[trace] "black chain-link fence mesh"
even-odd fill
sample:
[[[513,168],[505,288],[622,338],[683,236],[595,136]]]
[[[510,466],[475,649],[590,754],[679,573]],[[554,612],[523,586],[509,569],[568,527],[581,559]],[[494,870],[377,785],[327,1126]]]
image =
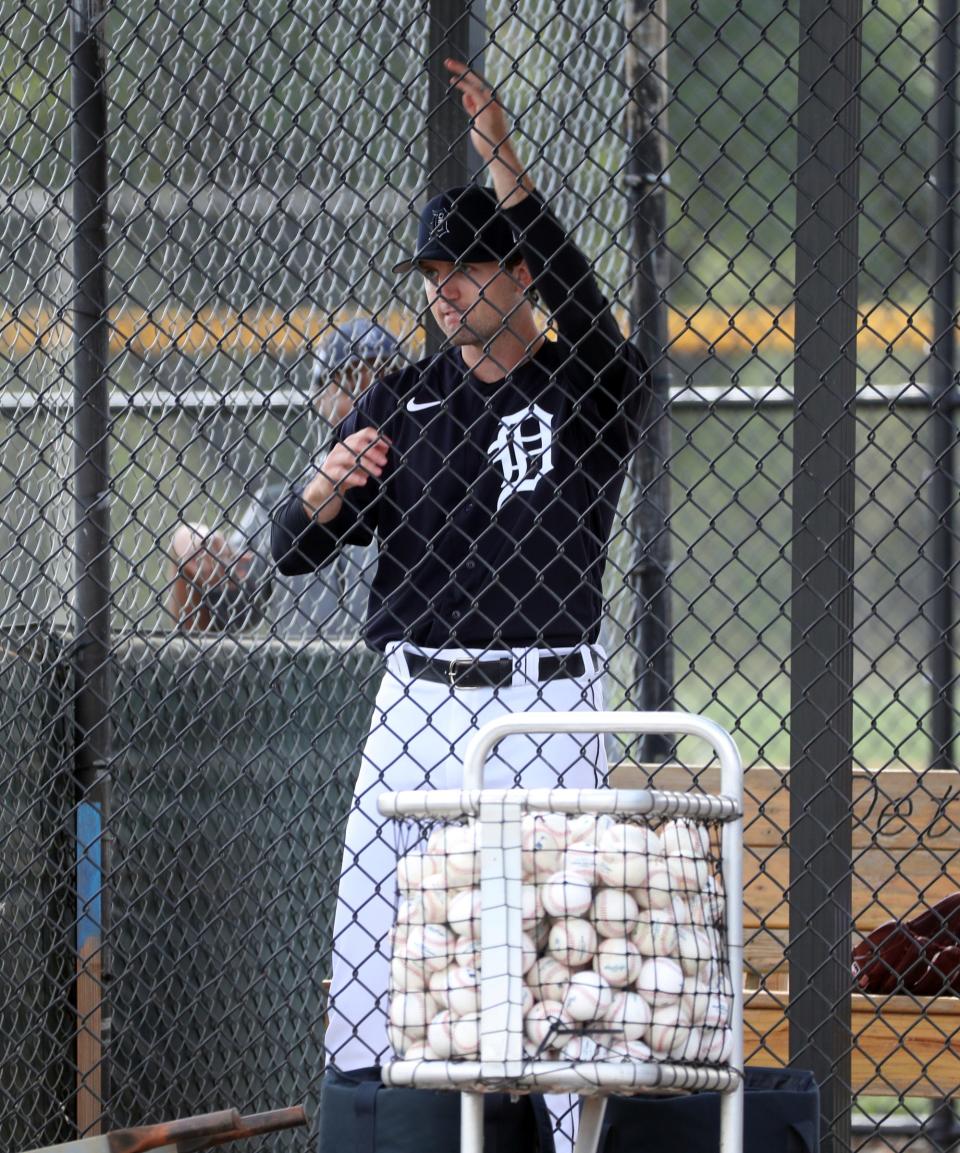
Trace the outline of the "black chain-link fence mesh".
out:
[[[804,738],[790,722],[814,676],[798,667],[799,591],[818,558],[795,556],[798,506],[795,389],[806,352],[795,344],[805,287],[796,274],[800,157],[819,147],[799,126],[808,95],[839,63],[845,44],[801,76],[802,45],[824,4],[657,0],[450,4],[419,2],[151,4],[137,0],[50,6],[7,0],[2,9],[0,387],[0,714],[3,734],[0,1132],[5,1149],[29,1149],[85,1131],[236,1105],[247,1112],[317,1097],[343,829],[384,663],[360,639],[377,553],[353,545],[318,575],[283,577],[272,566],[268,520],[292,482],[320,461],[339,394],[316,364],[350,320],[371,317],[397,341],[390,368],[412,364],[431,347],[420,279],[390,272],[415,243],[417,213],[451,163],[488,184],[457,100],[440,103],[430,74],[458,42],[495,86],[541,195],[585,254],[624,334],[638,334],[666,403],[639,450],[661,443],[656,490],[632,467],[618,503],[603,586],[607,701],[613,708],[671,706],[708,715],[733,732],[747,764],[747,954],[755,1015],[747,1037],[763,1061],[787,1060],[788,934],[805,910],[796,857],[818,846],[790,833]],[[958,886],[953,812],[954,643],[955,23],[949,4],[874,0],[848,23],[859,57],[857,138],[835,183],[856,172],[856,331],[838,331],[828,299],[812,305],[839,350],[816,363],[823,395],[836,396],[836,364],[855,361],[855,397],[840,406],[856,445],[823,481],[824,504],[839,509],[849,555],[845,597],[823,606],[840,624],[853,668],[838,676],[823,730],[849,735],[849,760],[802,782],[805,797],[837,788],[855,827],[820,829],[846,859],[852,906],[837,874],[835,935],[820,942],[825,965],[845,963],[862,933],[921,912]],[[955,1090],[952,977],[940,979],[941,996],[909,991],[900,972],[890,1001],[855,999],[851,1029],[822,1054],[849,1099],[909,1120]],[[108,700],[95,748],[109,730],[106,790],[81,756],[89,717],[89,564],[98,547],[76,509],[80,457],[109,447]],[[93,279],[77,286],[80,185],[108,206],[103,251],[107,363],[92,379],[76,338]],[[94,109],[97,89],[105,93],[103,188],[90,187],[76,121]],[[74,409],[106,384],[100,434],[83,433]],[[89,835],[84,806],[109,794],[105,828]],[[851,225],[824,198],[813,202],[834,238]],[[818,1011],[793,1004],[794,1025],[828,1021],[829,996]],[[101,76],[77,46],[90,35],[102,45]],[[846,1121],[827,1114],[835,1149],[847,1148]],[[531,626],[527,643],[558,647],[548,628]],[[307,1137],[286,1135],[270,1147],[306,1148]],[[531,585],[550,558],[528,556]]]

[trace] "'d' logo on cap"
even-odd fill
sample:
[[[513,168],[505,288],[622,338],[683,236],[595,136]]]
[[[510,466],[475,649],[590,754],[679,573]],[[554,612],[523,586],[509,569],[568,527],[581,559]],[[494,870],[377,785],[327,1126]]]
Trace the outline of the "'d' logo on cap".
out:
[[[449,235],[448,213],[446,209],[440,209],[432,213],[432,221],[430,233],[432,238],[437,238]]]

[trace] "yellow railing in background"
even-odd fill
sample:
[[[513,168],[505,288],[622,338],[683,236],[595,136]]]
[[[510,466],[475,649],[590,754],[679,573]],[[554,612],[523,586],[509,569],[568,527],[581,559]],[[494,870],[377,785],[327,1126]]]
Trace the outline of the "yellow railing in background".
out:
[[[289,311],[265,308],[240,312],[210,308],[194,312],[173,305],[149,311],[127,307],[110,313],[110,346],[113,356],[128,351],[142,357],[161,358],[173,349],[187,356],[205,357],[219,352],[241,360],[257,354],[283,359],[294,358],[317,345],[335,323],[350,319],[347,313],[331,315],[309,305]],[[744,356],[752,351],[788,353],[793,349],[794,325],[792,308],[777,313],[756,305],[730,313],[715,305],[705,305],[690,315],[669,311],[669,355],[683,358],[707,355]],[[858,350],[879,353],[926,353],[933,338],[929,310],[908,311],[888,303],[868,307],[860,313]],[[40,348],[68,353],[73,335],[69,315],[44,309],[0,310],[0,355],[14,360]],[[424,337],[415,315],[399,308],[379,314],[377,320],[416,347]],[[620,315],[621,327],[626,328],[626,316]]]

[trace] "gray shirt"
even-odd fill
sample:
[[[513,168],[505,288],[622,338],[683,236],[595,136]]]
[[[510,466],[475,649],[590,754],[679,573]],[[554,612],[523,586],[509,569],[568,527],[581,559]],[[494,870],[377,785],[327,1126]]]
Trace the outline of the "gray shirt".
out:
[[[320,571],[304,576],[284,576],[275,569],[270,548],[271,512],[276,505],[289,498],[289,486],[275,483],[266,487],[251,500],[229,542],[235,555],[252,554],[249,565],[241,578],[222,587],[218,594],[208,599],[213,616],[221,629],[258,627],[287,638],[311,639],[319,636],[341,638],[359,635],[365,620],[370,587],[377,562],[376,546],[345,547],[332,564]]]

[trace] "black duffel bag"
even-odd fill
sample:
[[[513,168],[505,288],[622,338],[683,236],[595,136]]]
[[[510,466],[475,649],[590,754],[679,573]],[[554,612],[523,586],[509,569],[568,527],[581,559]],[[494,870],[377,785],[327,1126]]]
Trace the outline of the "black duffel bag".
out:
[[[720,1095],[712,1091],[684,1096],[660,1097],[615,1097],[608,1099],[598,1153],[662,1153],[666,1150],[688,1153],[718,1153],[720,1128]],[[745,1072],[743,1153],[819,1153],[819,1090],[812,1073],[805,1070],[748,1067]]]
[[[342,1072],[331,1068],[324,1073],[320,1101],[320,1133],[318,1153],[453,1153],[460,1148],[460,1093],[455,1091],[383,1087],[379,1067]],[[554,1153],[551,1120],[541,1095],[522,1095],[512,1099],[507,1093],[484,1094],[484,1153]]]

